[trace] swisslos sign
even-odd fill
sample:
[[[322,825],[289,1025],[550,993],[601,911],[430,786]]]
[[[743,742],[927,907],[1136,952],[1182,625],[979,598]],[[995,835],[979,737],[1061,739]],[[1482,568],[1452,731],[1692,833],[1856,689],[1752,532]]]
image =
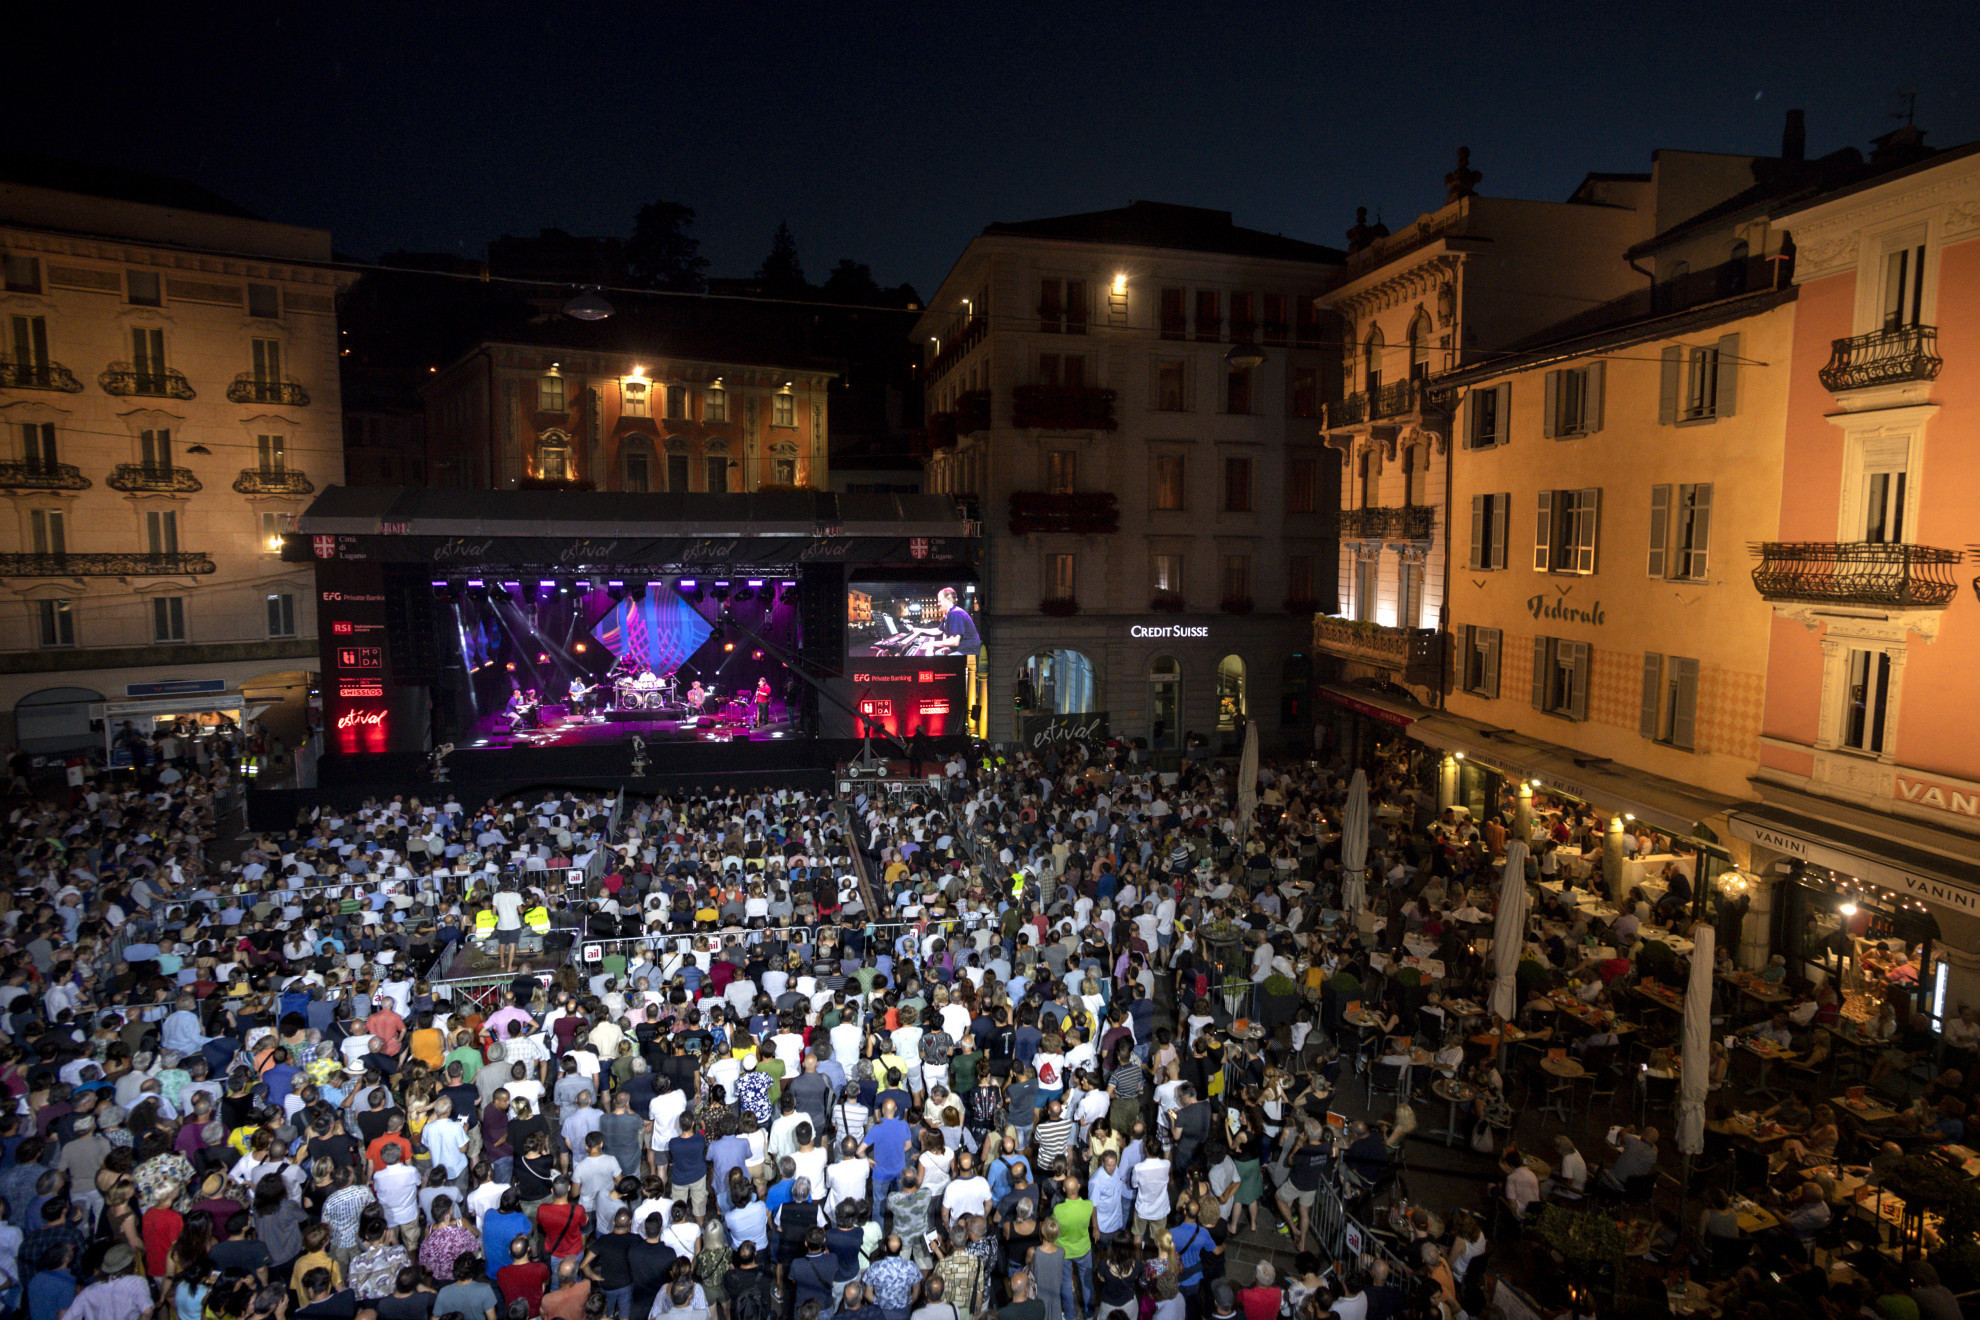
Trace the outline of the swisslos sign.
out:
[[[1137,639],[1205,639],[1209,637],[1209,627],[1205,625],[1133,625],[1130,629],[1130,637]]]

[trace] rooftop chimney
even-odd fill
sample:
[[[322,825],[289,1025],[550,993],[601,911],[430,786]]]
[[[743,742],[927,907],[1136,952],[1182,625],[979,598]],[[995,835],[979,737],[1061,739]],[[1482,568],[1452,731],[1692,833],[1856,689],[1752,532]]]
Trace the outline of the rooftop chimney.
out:
[[[1782,140],[1781,157],[1787,163],[1799,163],[1805,159],[1806,136],[1804,109],[1791,109],[1787,111]]]

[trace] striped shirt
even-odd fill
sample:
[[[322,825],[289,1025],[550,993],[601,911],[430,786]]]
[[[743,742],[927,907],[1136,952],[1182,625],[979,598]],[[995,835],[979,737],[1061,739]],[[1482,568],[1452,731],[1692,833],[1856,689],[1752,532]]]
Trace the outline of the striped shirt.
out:
[[[1130,1060],[1114,1070],[1107,1080],[1117,1099],[1139,1099],[1144,1088],[1145,1075],[1138,1062]]]

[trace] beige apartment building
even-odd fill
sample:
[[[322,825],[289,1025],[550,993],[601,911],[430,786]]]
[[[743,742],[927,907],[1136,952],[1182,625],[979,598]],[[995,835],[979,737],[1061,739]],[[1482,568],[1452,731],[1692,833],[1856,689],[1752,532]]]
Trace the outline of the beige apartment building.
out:
[[[328,233],[261,220],[189,183],[56,164],[0,180],[0,330],[0,495],[11,508],[0,529],[0,742],[50,754],[106,745],[90,722],[127,700],[151,704],[113,717],[148,729],[157,715],[257,710],[290,742],[301,735],[317,643],[309,566],[281,562],[279,540],[315,491],[342,480],[336,291]]]

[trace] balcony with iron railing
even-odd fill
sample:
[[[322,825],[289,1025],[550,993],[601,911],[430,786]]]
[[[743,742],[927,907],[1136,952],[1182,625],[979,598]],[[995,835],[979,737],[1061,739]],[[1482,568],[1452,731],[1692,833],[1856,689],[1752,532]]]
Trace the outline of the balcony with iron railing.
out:
[[[1110,491],[1079,492],[1015,491],[1009,497],[1010,530],[1015,536],[1036,533],[1110,534],[1118,531],[1120,519],[1117,495]]]
[[[976,314],[971,317],[954,337],[945,339],[938,344],[938,351],[928,364],[926,384],[935,384],[964,357],[984,341],[988,330],[988,321],[986,315]]]
[[[90,488],[93,483],[74,464],[52,463],[29,459],[0,461],[0,489],[23,489],[80,491]]]
[[[1324,405],[1323,429],[1346,427],[1393,419],[1398,421],[1422,416],[1427,411],[1436,409],[1427,380],[1407,378],[1378,385],[1374,390],[1357,391]]]
[[[1405,682],[1426,687],[1441,688],[1444,682],[1445,635],[1436,629],[1394,627],[1375,623],[1321,616],[1314,621],[1314,644],[1318,648],[1349,659],[1396,669],[1402,673]]]
[[[148,366],[142,370],[129,362],[114,362],[99,375],[99,383],[106,393],[117,396],[164,397],[185,400],[196,398],[196,393],[183,373],[171,368]]]
[[[77,393],[83,389],[83,385],[66,366],[50,361],[19,361],[6,357],[0,357],[0,388],[47,390],[68,393]]]
[[[202,489],[203,485],[190,469],[182,467],[126,463],[116,465],[106,484],[111,489],[128,493],[193,493]]]
[[[252,372],[238,374],[227,390],[229,402],[244,404],[269,404],[299,407],[310,406],[310,396],[300,384],[292,379],[279,379],[259,376]]]
[[[198,552],[127,553],[34,553],[0,553],[0,577],[116,577],[170,575],[207,575],[217,570],[209,554]]]
[[[1018,385],[1013,388],[1013,425],[1017,427],[1062,430],[1116,430],[1118,425],[1115,415],[1116,391],[1087,386]]]
[[[1751,573],[1756,589],[1768,601],[1855,605],[1895,609],[1944,609],[1958,592],[1952,568],[1963,560],[1961,551],[1901,543],[1861,542],[1852,543],[1794,542],[1757,544],[1750,548],[1759,561]]]
[[[317,489],[303,471],[294,469],[271,470],[251,467],[243,469],[231,487],[234,491],[246,495],[277,495],[298,496],[312,494]]]
[[[1375,507],[1345,510],[1340,516],[1340,537],[1347,538],[1418,541],[1431,539],[1436,511],[1431,506],[1407,505],[1398,507]]]
[[[1863,335],[1833,340],[1831,360],[1817,373],[1824,387],[1835,393],[1881,385],[1932,381],[1941,370],[1942,360],[1937,353],[1936,326],[1893,326]]]

